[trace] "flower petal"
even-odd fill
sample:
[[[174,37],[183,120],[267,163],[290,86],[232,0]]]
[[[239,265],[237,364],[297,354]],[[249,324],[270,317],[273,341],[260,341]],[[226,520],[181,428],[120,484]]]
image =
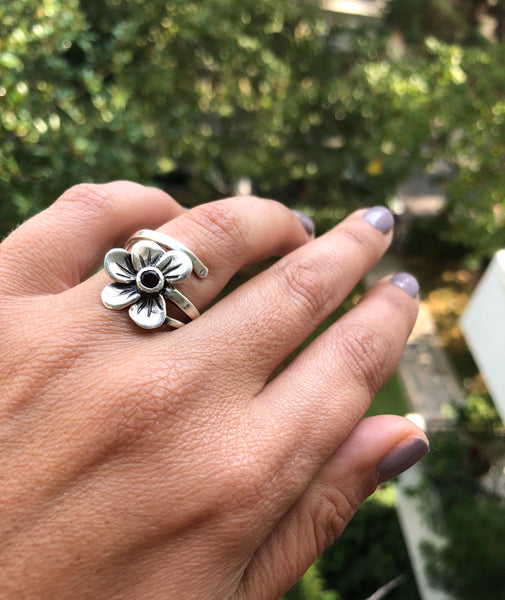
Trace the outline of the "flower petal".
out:
[[[135,243],[131,249],[132,262],[136,271],[148,266],[154,266],[160,257],[164,254],[164,250],[156,243],[149,241],[140,241]]]
[[[131,305],[141,297],[135,284],[129,283],[114,283],[106,286],[103,290],[101,295],[103,304],[108,308],[113,309],[121,309]]]
[[[166,317],[166,304],[164,298],[158,294],[153,294],[149,295],[143,295],[140,300],[130,307],[129,314],[133,321],[142,328],[149,329],[157,328],[165,323]]]
[[[165,253],[158,260],[156,266],[163,274],[166,281],[172,283],[180,281],[188,277],[191,273],[193,266],[190,258],[182,251],[173,250]]]
[[[107,253],[104,262],[104,269],[111,278],[121,283],[126,283],[134,281],[136,276],[135,270],[133,266],[130,254],[125,250],[121,248],[114,248]]]

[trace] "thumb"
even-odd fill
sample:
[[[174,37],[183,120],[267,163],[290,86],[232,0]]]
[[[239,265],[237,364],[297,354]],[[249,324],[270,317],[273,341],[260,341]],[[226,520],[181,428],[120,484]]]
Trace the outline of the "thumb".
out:
[[[277,599],[296,582],[317,557],[340,536],[359,506],[375,489],[377,485],[403,472],[420,459],[429,450],[428,442],[424,432],[406,418],[395,416],[384,415],[362,419],[343,443],[323,466],[293,507],[283,516],[249,565],[244,577],[241,592],[236,596],[242,600],[258,599],[258,589],[265,590],[261,598]]]

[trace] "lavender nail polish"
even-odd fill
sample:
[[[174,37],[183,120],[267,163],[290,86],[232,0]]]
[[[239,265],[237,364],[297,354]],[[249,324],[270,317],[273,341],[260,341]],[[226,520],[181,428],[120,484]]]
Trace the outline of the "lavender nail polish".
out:
[[[416,298],[419,292],[419,285],[415,277],[405,272],[399,272],[391,279],[391,283],[402,289],[409,295],[413,298]]]
[[[429,446],[423,438],[415,436],[410,436],[391,450],[383,459],[380,463],[377,470],[377,478],[379,484],[389,480],[405,471],[413,465],[428,452]]]
[[[315,225],[313,221],[309,216],[302,212],[298,210],[293,210],[293,212],[301,222],[304,228],[308,235],[313,236],[315,232]]]
[[[382,233],[385,234],[393,228],[394,224],[394,218],[391,212],[385,206],[376,206],[371,208],[363,215],[362,219],[371,225],[376,229]]]

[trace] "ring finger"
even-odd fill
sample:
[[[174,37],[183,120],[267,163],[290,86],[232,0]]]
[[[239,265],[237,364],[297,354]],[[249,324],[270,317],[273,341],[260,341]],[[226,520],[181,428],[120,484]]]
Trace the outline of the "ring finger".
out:
[[[165,224],[155,233],[168,236],[192,250],[209,269],[208,276],[203,280],[193,275],[185,280],[171,292],[184,300],[189,299],[199,310],[209,303],[239,269],[245,265],[272,256],[285,254],[308,241],[313,234],[304,219],[277,202],[256,198],[242,197],[218,201],[198,207]],[[99,273],[78,290],[87,305],[82,311],[97,310],[90,321],[101,327],[106,322],[116,330],[135,327],[125,314],[118,315],[104,309],[89,298],[88,294],[98,298],[101,289],[111,280],[104,273]],[[170,314],[171,302],[163,302],[161,307],[143,306],[137,286],[132,286],[133,294],[122,302],[123,290],[120,283],[112,286],[111,293],[121,297],[114,306],[114,297],[110,302],[111,307],[119,307],[135,304],[134,309],[147,313],[138,315],[134,312],[132,319],[146,328],[154,327],[163,322],[162,315],[157,316],[153,313],[157,308]],[[133,268],[138,270],[144,264],[134,245],[132,251]],[[142,241],[138,244],[143,248],[151,248],[154,253],[162,250],[149,242]],[[118,251],[118,257],[129,257],[125,251]],[[190,307],[188,311],[189,317],[194,309]],[[117,281],[122,277],[119,273]]]

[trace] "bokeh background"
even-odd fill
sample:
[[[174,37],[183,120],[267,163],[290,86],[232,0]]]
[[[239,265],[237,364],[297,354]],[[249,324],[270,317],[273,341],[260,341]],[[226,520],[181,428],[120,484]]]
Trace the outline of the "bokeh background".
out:
[[[505,245],[505,3],[501,0],[397,0],[349,2],[280,0],[5,0],[0,2],[0,234],[5,235],[20,222],[48,205],[65,189],[77,183],[129,179],[162,187],[187,206],[238,193],[253,193],[278,199],[313,216],[320,233],[357,207],[386,203],[397,215],[398,231],[393,250],[421,281],[424,302],[433,315],[467,403],[455,408],[455,425],[439,432],[426,468],[426,485],[435,486],[441,499],[436,510],[426,510],[426,525],[443,531],[449,541],[443,550],[428,549],[431,581],[454,598],[493,600],[505,599],[505,510],[501,496],[482,489],[479,479],[503,448],[503,427],[456,323],[492,254]],[[366,503],[341,539],[285,597],[304,600],[419,599],[396,514],[393,487],[385,486]],[[409,401],[395,377],[374,404],[374,412],[409,413]],[[357,288],[345,307],[357,302],[363,288]]]

